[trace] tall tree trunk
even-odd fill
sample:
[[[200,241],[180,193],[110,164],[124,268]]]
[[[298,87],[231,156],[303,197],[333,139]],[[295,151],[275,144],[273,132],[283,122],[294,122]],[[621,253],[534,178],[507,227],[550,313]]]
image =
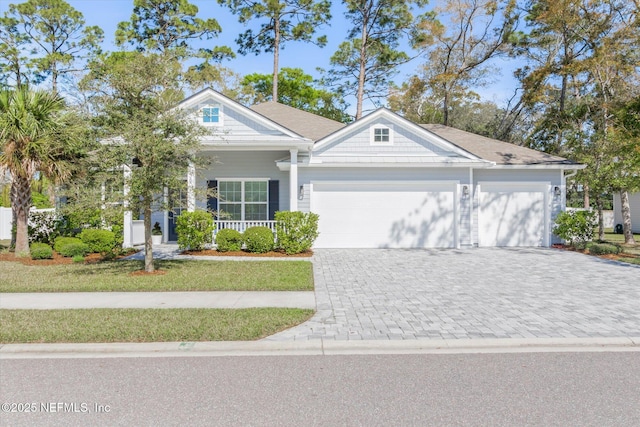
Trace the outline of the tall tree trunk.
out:
[[[357,102],[355,119],[357,120],[361,118],[363,114],[363,102],[365,85],[366,67],[366,48],[368,41],[367,20],[365,19],[362,25],[362,30],[360,51],[359,64],[358,86],[357,91]]]
[[[584,184],[586,185],[583,185],[584,194],[583,192],[584,204],[584,208],[586,209],[590,209],[590,194],[588,185]]]
[[[279,58],[280,32],[280,17],[276,16],[274,20],[274,55],[273,70],[272,93],[272,101],[278,102],[278,85],[279,63]]]
[[[10,192],[10,203],[12,211],[12,220],[10,249],[15,250],[16,242],[16,235],[17,213],[16,205],[13,201],[13,196],[14,192],[15,180],[12,179],[11,183]]]
[[[13,210],[15,213],[16,236],[15,245],[15,257],[24,257],[30,255],[28,233],[28,224],[29,210],[31,206],[31,179],[21,176],[13,176],[11,199]]]
[[[443,105],[443,125],[448,126],[449,126],[449,93],[446,87],[445,88],[444,92]]]
[[[635,241],[632,230],[631,210],[629,200],[628,191],[624,190],[620,192],[621,206],[621,210],[623,226],[623,232],[625,240],[625,244],[635,245]]]
[[[150,204],[151,197],[145,198],[144,217],[145,251],[144,263],[145,271],[150,273],[154,271],[153,254],[152,238],[151,229],[151,216],[152,212]]]
[[[604,228],[604,220],[603,207],[604,205],[602,200],[599,194],[596,198],[596,202],[598,217],[598,240],[602,241],[605,239]]]

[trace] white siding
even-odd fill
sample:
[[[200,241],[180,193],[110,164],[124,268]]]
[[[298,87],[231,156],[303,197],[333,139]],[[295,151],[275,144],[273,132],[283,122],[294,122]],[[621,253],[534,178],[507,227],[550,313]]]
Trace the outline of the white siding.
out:
[[[238,111],[227,106],[211,102],[201,102],[193,108],[194,113],[199,112],[202,107],[207,106],[219,107],[221,109],[222,123],[222,127],[211,126],[211,130],[222,137],[225,135],[241,135],[245,136],[268,135],[284,135],[281,133],[268,128]],[[194,114],[194,119],[200,121],[200,114]]]
[[[629,196],[630,207],[631,211],[632,229],[633,233],[640,233],[640,193],[630,193]],[[613,198],[614,206],[614,228],[616,224],[622,224],[621,202],[619,193],[615,193]]]
[[[280,171],[275,164],[276,161],[288,156],[289,152],[277,152],[273,151],[263,152],[243,151],[241,152],[220,152],[215,154],[208,168],[197,173],[197,179],[196,184],[198,188],[206,188],[207,181],[215,179],[226,178],[263,178],[279,181],[279,210],[289,210],[289,173]],[[198,198],[197,205],[202,208],[206,207],[206,199],[201,196]]]
[[[381,119],[373,123],[372,126],[381,125],[392,128],[393,135],[393,145],[372,145],[371,140],[370,127],[358,128],[353,130],[331,144],[314,151],[314,155],[322,156],[325,155],[341,155],[347,153],[376,154],[388,154],[403,155],[407,154],[434,155],[448,156],[449,152],[445,151],[440,147],[402,127],[395,126],[390,122]]]

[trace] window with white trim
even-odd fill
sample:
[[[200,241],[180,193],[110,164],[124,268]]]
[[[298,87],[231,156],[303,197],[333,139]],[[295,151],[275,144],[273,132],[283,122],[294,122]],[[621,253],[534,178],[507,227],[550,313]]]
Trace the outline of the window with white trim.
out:
[[[224,220],[243,220],[247,221],[256,220],[268,220],[268,181],[264,180],[248,180],[244,181],[222,180],[218,184],[219,211],[223,213],[219,219]]]
[[[218,126],[222,124],[222,114],[221,107],[217,106],[205,106],[201,108],[202,120],[203,125]]]
[[[370,141],[371,145],[393,145],[393,129],[387,126],[381,125],[375,125],[370,128]]]

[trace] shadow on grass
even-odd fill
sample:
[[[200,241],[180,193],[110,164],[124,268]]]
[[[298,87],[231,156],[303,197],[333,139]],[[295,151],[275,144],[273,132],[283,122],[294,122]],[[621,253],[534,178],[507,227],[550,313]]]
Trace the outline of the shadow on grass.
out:
[[[75,268],[66,269],[60,274],[75,277],[101,275],[101,276],[108,275],[116,276],[121,275],[127,275],[134,272],[144,270],[144,261],[132,260],[106,260],[91,264],[82,264]],[[187,267],[184,261],[166,260],[153,262],[156,270],[181,270]]]

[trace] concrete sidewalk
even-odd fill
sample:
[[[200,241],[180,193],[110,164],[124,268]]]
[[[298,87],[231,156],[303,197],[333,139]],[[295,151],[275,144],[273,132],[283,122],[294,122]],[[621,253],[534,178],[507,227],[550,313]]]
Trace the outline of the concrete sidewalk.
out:
[[[223,292],[199,292],[80,292],[58,293],[6,293],[0,294],[0,309],[71,309],[94,308],[242,308],[267,307],[298,308],[316,309],[314,292],[251,292],[245,291]]]

